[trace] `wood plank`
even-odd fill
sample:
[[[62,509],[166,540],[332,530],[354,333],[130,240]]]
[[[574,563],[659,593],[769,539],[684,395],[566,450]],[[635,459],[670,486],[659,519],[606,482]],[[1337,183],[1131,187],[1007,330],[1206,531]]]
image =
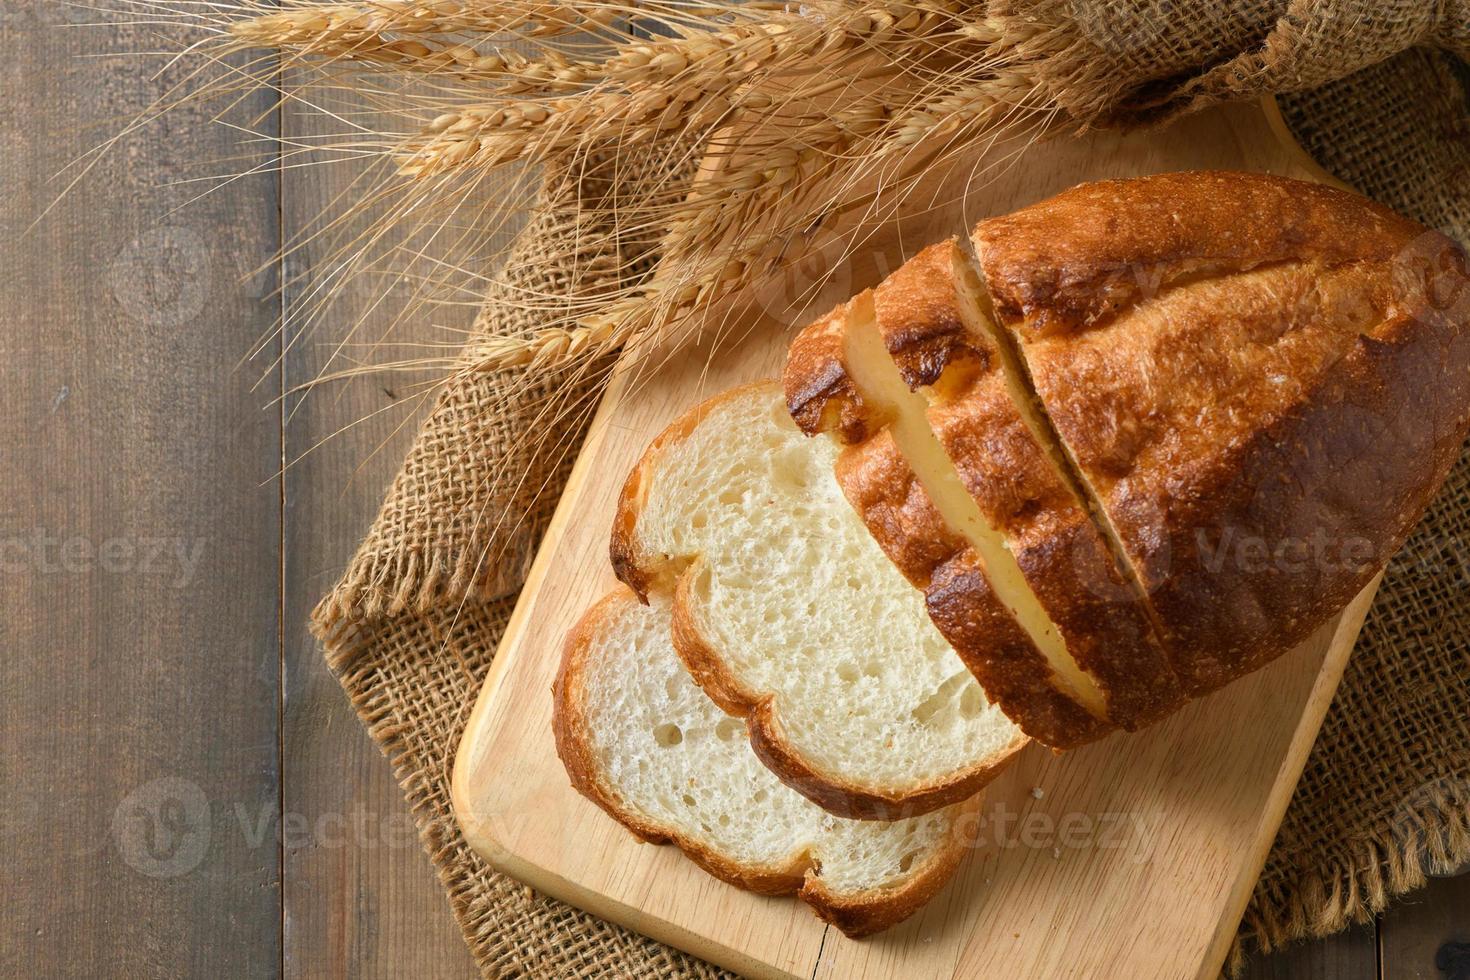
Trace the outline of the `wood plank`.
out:
[[[276,249],[275,188],[271,179],[237,183],[175,212],[202,188],[167,182],[217,172],[222,158],[238,153],[237,137],[190,109],[120,146],[28,236],[24,231],[64,185],[49,178],[178,80],[176,71],[155,79],[153,61],[98,59],[98,53],[156,50],[152,31],[79,29],[96,12],[64,4],[7,1],[0,9],[0,287],[4,382],[0,390],[0,722],[0,891],[9,899],[0,926],[0,976],[261,976],[278,970],[280,952],[277,774],[279,501],[270,482],[279,458],[279,417],[235,365],[276,318],[272,277],[242,278]]]
[[[1374,924],[1364,924],[1320,940],[1293,944],[1268,954],[1258,954],[1249,958],[1239,980],[1375,980],[1378,976],[1378,954]]]
[[[288,831],[285,852],[286,976],[423,977],[473,976],[475,969],[444,892],[420,844],[409,809],[386,761],[363,729],[307,627],[311,608],[336,582],[369,527],[408,448],[426,404],[413,396],[425,378],[375,374],[288,398],[285,489],[285,614],[284,795]],[[312,381],[323,370],[336,343],[361,319],[356,340],[374,341],[388,334],[402,301],[401,293],[382,303],[369,280],[357,280],[340,292],[327,320],[303,337],[295,326],[284,372],[287,389]],[[323,213],[340,214],[338,197],[361,172],[355,163],[295,169],[284,174],[282,213],[289,239]],[[456,341],[434,323],[468,327],[475,309],[420,314],[390,334],[393,341]],[[288,110],[282,125],[289,140],[324,131],[319,113]],[[328,271],[325,240],[292,255],[287,270]],[[299,312],[321,280],[309,277],[287,289],[289,308]],[[374,356],[358,348],[354,356]]]
[[[1455,876],[1431,878],[1425,887],[1398,899],[1380,916],[1380,949],[1383,980],[1438,980],[1443,977],[1459,980],[1470,977],[1470,868],[1464,868]]]
[[[1214,976],[1222,961],[1373,592],[1371,587],[1302,649],[1140,735],[1115,738],[1062,756],[1032,750],[989,789],[985,808],[996,815],[1053,827],[1076,815],[1126,831],[1125,847],[981,847],[947,890],[909,922],[871,941],[849,942],[792,903],[772,902],[712,883],[672,849],[643,847],[570,789],[552,748],[548,691],[566,628],[613,582],[606,561],[606,538],[619,485],[646,443],[677,413],[728,385],[778,371],[790,329],[807,311],[785,309],[780,297],[800,295],[805,281],[755,291],[773,299],[729,322],[753,325],[748,340],[710,359],[708,350],[681,351],[649,377],[619,380],[598,417],[470,723],[455,769],[456,810],[470,840],[498,867],[555,895],[744,972],[776,976],[831,977],[1026,975]],[[860,254],[807,309],[814,313],[879,278],[917,248],[988,214],[1010,210],[1083,179],[1212,166],[1318,176],[1296,149],[1282,146],[1257,108],[1237,107],[1194,117],[1165,132],[1062,139],[1035,147],[1007,173],[977,188],[963,202],[873,230]]]

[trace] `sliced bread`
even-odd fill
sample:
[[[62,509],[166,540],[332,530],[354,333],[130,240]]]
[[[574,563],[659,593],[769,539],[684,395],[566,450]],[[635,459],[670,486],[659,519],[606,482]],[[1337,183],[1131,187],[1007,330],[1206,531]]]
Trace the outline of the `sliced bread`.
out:
[[[694,684],[670,645],[671,603],[659,594],[642,606],[631,592],[619,589],[592,608],[570,634],[555,687],[554,725],[558,752],[576,789],[645,841],[675,844],[709,873],[729,883],[764,894],[795,894],[849,936],[867,935],[902,920],[927,901],[949,878],[965,850],[959,818],[971,804],[961,804],[896,823],[842,819],[822,810],[782,784],[749,750],[742,721],[725,714]]]
[[[1177,706],[1181,696],[1136,585],[1129,583],[1046,442],[1050,434],[1027,411],[974,291],[967,258],[952,239],[924,249],[877,287],[812,326],[794,344],[784,380],[790,411],[808,432],[833,431],[849,444],[837,466],[840,484],[886,552],[925,593],[930,615],[995,701],[1031,736],[1060,749],[1097,739],[1117,727],[1139,728]]]
[[[1020,372],[987,315],[977,277],[957,242],[949,239],[921,251],[870,293],[851,302],[835,349],[871,419],[863,428],[890,434],[853,443],[839,465],[839,480],[889,552],[913,553],[912,535],[932,540],[934,531],[917,522],[894,522],[887,512],[897,495],[912,507],[913,490],[894,495],[894,488],[916,483],[933,499],[944,522],[966,539],[996,594],[1031,639],[1037,654],[1022,659],[1001,651],[991,630],[974,630],[976,571],[959,576],[939,565],[922,574],[934,620],[992,694],[1032,736],[1062,748],[1105,734],[1112,726],[1139,729],[1175,709],[1184,697],[1153,626],[1142,589],[1128,578],[1069,474],[1044,418],[1033,409]],[[1056,704],[1063,698],[1080,705],[1096,722]],[[895,478],[906,466],[914,475]]]
[[[673,643],[696,681],[725,711],[747,718],[751,746],[783,781],[830,811],[845,816],[886,820],[931,810],[968,797],[990,780],[1027,740],[990,700],[926,615],[924,602],[879,548],[842,493],[833,471],[839,447],[830,440],[806,440],[790,420],[775,382],[736,388],[697,407],[656,439],[625,484],[613,533],[612,560],[619,577],[644,597],[673,593]]]
[[[854,447],[842,463],[842,483],[894,560],[928,593],[930,612],[994,697],[1037,739],[1064,748],[1117,726],[1136,728],[1292,649],[1369,582],[1397,549],[1460,453],[1470,420],[1470,286],[1465,254],[1449,240],[1354,194],[1264,174],[1194,172],[1086,184],[974,228],[975,267],[949,243],[945,263],[915,261],[800,334],[791,348],[785,379],[790,412],[805,430],[834,432]],[[1007,555],[984,544],[1001,532],[1045,618],[1016,590]],[[1024,629],[1032,649],[995,638],[1015,632],[993,626],[997,596]],[[953,540],[969,544],[974,566],[954,576]],[[954,484],[966,486],[983,522],[956,500]],[[1082,580],[1065,560],[1103,570]]]

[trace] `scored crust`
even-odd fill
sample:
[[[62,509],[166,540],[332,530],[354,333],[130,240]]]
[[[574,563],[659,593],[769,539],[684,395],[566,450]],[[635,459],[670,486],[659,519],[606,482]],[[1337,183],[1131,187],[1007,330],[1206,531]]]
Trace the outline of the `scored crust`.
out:
[[[925,249],[873,289],[841,306],[797,335],[786,365],[783,384],[798,424],[810,435],[829,430],[846,444],[835,469],[840,487],[882,549],[912,584],[924,591],[930,617],[993,702],[1030,737],[1056,749],[1076,747],[1107,735],[1114,727],[1091,713],[1055,685],[1050,663],[997,596],[981,562],[968,543],[949,526],[897,446],[883,413],[863,396],[848,376],[845,358],[848,313],[860,302],[884,303],[894,337],[905,341],[894,359],[906,383],[934,369],[961,347],[955,342],[962,328],[956,307],[927,286],[936,265],[942,263],[941,246]],[[793,392],[820,392],[828,402],[792,399]],[[813,371],[821,381],[806,380]]]
[[[929,411],[930,426],[987,522],[1007,537],[1027,583],[1058,627],[1075,662],[1096,681],[1106,697],[1108,721],[1097,719],[1054,685],[1051,665],[997,599],[980,560],[946,524],[881,419],[846,427],[866,435],[843,451],[836,473],[844,491],[886,553],[913,583],[926,592],[932,618],[989,694],[1029,735],[1056,748],[1069,748],[1105,736],[1115,724],[1133,730],[1156,720],[1182,704],[1182,694],[1138,592],[1119,569],[1106,542],[1013,405],[997,349],[987,336],[975,333],[960,305],[960,264],[966,261],[953,239],[923,249],[873,291],[871,301],[882,340],[906,385],[915,390],[959,374]],[[823,390],[847,401],[838,409],[805,405],[809,418],[843,418],[874,410],[852,395],[851,383],[835,384],[828,362],[842,357],[831,314],[812,328],[821,341],[798,339],[787,367],[786,391]],[[825,349],[822,386],[796,380],[812,366],[811,350]]]
[[[1113,728],[1061,692],[1051,681],[1052,668],[995,593],[973,550],[949,529],[887,431],[881,431],[867,442],[846,448],[838,461],[837,480],[883,551],[925,595],[926,606],[932,620],[991,699],[1029,736],[1053,748],[1070,748],[1106,736]]]
[[[1467,425],[1465,330],[1470,304],[1463,253],[1447,239],[1351,193],[1266,175],[1209,172],[1088,184],[976,227],[973,236],[988,294],[1002,327],[1014,333],[1022,360],[1022,375],[1061,441],[1063,469],[1087,501],[1106,549],[1120,559],[1129,585],[1147,596],[1145,610],[1184,694],[1203,694],[1293,648],[1372,579],[1402,542],[1458,454]],[[887,341],[909,385],[940,384],[945,369],[980,356],[943,336],[955,319],[933,311],[932,289],[888,283],[897,297]],[[1356,563],[1296,557],[1323,538],[1340,550],[1365,547],[1369,557]],[[944,602],[946,637],[959,649],[967,644],[951,625],[966,611],[963,594]],[[888,549],[913,580],[925,550],[910,544]],[[1188,329],[1159,333],[1151,347],[1140,324],[1150,316]],[[947,446],[958,469],[998,458],[989,452],[970,453]],[[1356,318],[1355,333],[1322,334],[1331,316]],[[1207,392],[1181,408],[1176,399],[1193,385]],[[1191,428],[1194,420],[1219,416],[1238,423]],[[1112,644],[1104,644],[1089,669],[1112,661]],[[1262,561],[1250,551],[1264,545],[1282,549]],[[931,410],[933,429],[944,436],[943,412]],[[970,585],[975,570],[954,579]]]
[[[1368,583],[1402,542],[1459,453],[1470,416],[1467,412],[1467,288],[1463,254],[1448,240],[1353,194],[1264,174],[1176,174],[1083,186],[976,228],[973,239],[996,307],[1018,338],[1038,397],[1145,586],[1177,672],[1192,695],[1212,690],[1294,647]],[[1314,551],[1320,541],[1339,552],[1362,551],[1356,562]]]
[[[639,600],[631,591],[620,589],[610,593],[589,609],[569,632],[553,687],[553,726],[556,748],[573,788],[642,840],[656,845],[673,844],[708,874],[738,887],[764,895],[794,895],[807,903],[820,918],[836,926],[852,939],[870,935],[902,921],[928,901],[951,877],[967,848],[962,815],[976,809],[978,799],[957,806],[944,847],[938,847],[897,885],[843,893],[829,888],[809,852],[798,853],[787,863],[761,866],[736,861],[694,837],[656,823],[627,805],[611,784],[593,749],[586,712],[586,664],[601,635],[612,626],[623,607]]]
[[[1051,451],[1038,441],[1051,434],[1033,432],[1017,403],[1019,380],[1009,381],[1002,352],[981,323],[967,323],[964,290],[979,287],[957,242],[950,240],[926,248],[875,291],[875,316],[884,344],[910,388],[941,385],[928,412],[929,426],[989,525],[1005,536],[1027,583],[1060,631],[1069,654],[1105,694],[1108,721],[1133,731],[1165,716],[1183,704],[1183,694],[1152,623],[1144,598],[1119,568],[1110,548],[1063,469],[1060,450]],[[951,579],[951,591],[970,574]],[[984,312],[972,307],[969,316],[978,319]]]

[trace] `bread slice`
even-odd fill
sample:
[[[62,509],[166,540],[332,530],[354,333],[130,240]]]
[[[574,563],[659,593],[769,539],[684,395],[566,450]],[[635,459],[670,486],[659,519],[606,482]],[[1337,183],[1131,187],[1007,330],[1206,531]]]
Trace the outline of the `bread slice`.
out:
[[[839,482],[887,553],[926,594],[930,614],[988,692],[1029,735],[1055,747],[1071,747],[1103,736],[1117,726],[1134,730],[1175,709],[1183,698],[1136,583],[1130,582],[1063,467],[1046,424],[1031,411],[1024,388],[987,322],[975,274],[955,240],[927,247],[878,286],[815,325],[794,342],[784,384],[792,413],[809,431],[833,429],[851,443],[838,465]],[[996,642],[1020,630],[1021,642]]]
[[[734,389],[697,407],[657,438],[629,478],[621,498],[612,541],[613,565],[620,578],[643,596],[673,593],[673,643],[696,681],[725,711],[747,718],[752,747],[783,781],[830,811],[845,816],[886,820],[931,810],[968,797],[996,775],[1027,739],[985,695],[964,664],[930,622],[922,599],[882,552],[845,499],[833,473],[839,446],[828,440],[808,440],[792,425],[775,382]]]
[[[1018,369],[1000,343],[985,311],[977,276],[959,245],[952,239],[924,249],[873,291],[870,308],[856,303],[848,321],[846,357],[863,391],[884,391],[898,417],[891,424],[903,457],[926,486],[948,483],[964,490],[959,519],[989,530],[990,546],[978,548],[991,579],[1074,699],[1095,716],[1131,731],[1151,723],[1180,706],[1184,697],[1150,619],[1143,592],[1129,580],[1069,475],[1045,419],[1034,412]],[[969,601],[941,589],[930,602],[931,613],[958,650],[957,634]],[[844,483],[850,497],[863,492],[865,470],[885,447],[855,446]]]
[[[667,597],[655,596],[644,606],[627,590],[618,590],[593,607],[570,633],[554,689],[556,747],[575,788],[646,842],[675,844],[709,873],[729,883],[764,894],[795,894],[850,937],[865,936],[899,922],[929,900],[951,875],[965,850],[960,816],[975,805],[969,802],[894,823],[843,819],[825,812],[782,784],[749,750],[742,722],[723,713],[693,683],[670,645],[672,609]]]
[[[1190,695],[1207,692],[1291,649],[1367,584],[1403,541],[1460,452],[1470,421],[1470,286],[1464,254],[1447,239],[1352,193],[1261,174],[1198,171],[1084,185],[1009,215],[980,222],[972,237],[998,320],[1015,336],[1029,380],[1075,471],[1145,589],[1179,680]]]

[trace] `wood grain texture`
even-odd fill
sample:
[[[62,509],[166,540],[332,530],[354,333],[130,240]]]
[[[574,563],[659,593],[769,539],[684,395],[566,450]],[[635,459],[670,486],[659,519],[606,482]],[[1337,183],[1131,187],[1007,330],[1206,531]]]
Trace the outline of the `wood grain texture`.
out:
[[[1084,179],[1213,166],[1311,176],[1297,150],[1281,145],[1256,106],[1202,114],[1161,133],[1055,140],[1033,148],[1010,170],[953,205],[866,231],[862,253],[801,311],[781,301],[804,292],[800,262],[787,281],[757,293],[765,302],[713,314],[720,322],[754,325],[742,343],[679,353],[651,377],[622,376],[606,400],[549,532],[461,747],[455,775],[456,813],[471,842],[498,867],[555,895],[744,972],[760,975],[818,977],[1037,975],[1211,976],[1218,970],[1369,602],[1371,588],[1300,650],[1138,736],[1113,738],[1062,756],[1031,750],[989,789],[974,853],[941,896],[906,924],[871,941],[849,942],[791,903],[756,898],[710,881],[672,849],[643,847],[571,790],[551,745],[548,690],[565,630],[608,587],[607,538],[618,484],[643,447],[676,413],[730,384],[776,373],[793,325],[884,275],[915,249],[990,213],[1004,212]],[[936,199],[949,199],[954,185],[939,184]]]
[[[279,507],[270,482],[279,458],[279,426],[249,371],[231,370],[277,317],[272,275],[245,277],[277,249],[273,180],[240,182],[183,208],[202,188],[173,182],[218,171],[220,159],[240,153],[238,138],[193,109],[122,144],[27,235],[27,228],[66,185],[53,175],[137,112],[182,75],[127,53],[157,50],[151,30],[85,30],[96,12],[64,4],[7,0],[0,11],[0,304],[0,645],[0,783],[7,799],[0,809],[0,976],[261,976],[278,971],[281,936],[276,845]]]
[[[1431,878],[1425,887],[1400,898],[1379,917],[1379,944],[1382,980],[1437,980],[1442,977],[1458,980],[1470,977],[1470,868],[1464,868],[1458,876]]]
[[[1375,980],[1379,977],[1375,927],[1372,923],[1353,927],[1343,932],[1316,942],[1289,945],[1267,956],[1256,956],[1249,959],[1239,980]]]
[[[8,900],[0,931],[0,976],[466,976],[475,972],[389,773],[304,630],[305,611],[333,582],[374,513],[413,427],[394,435],[393,412],[341,435],[287,473],[282,527],[280,414],[267,404],[284,384],[313,376],[323,351],[308,340],[262,389],[255,368],[234,365],[280,315],[270,276],[241,281],[347,182],[343,171],[291,171],[283,202],[273,176],[237,184],[171,215],[198,187],[163,187],[172,178],[220,171],[237,138],[189,110],[126,145],[27,237],[20,234],[60,188],[49,177],[109,130],[73,131],[71,119],[124,119],[164,87],[130,62],[97,61],[89,54],[157,48],[155,37],[76,29],[97,16],[83,7],[21,0],[0,4],[0,88],[8,101],[0,123],[0,336],[5,337],[0,412],[0,776],[8,801],[0,813],[0,890]],[[1438,879],[1384,915],[1383,976],[1440,976],[1431,964],[1442,937],[1464,933],[1470,878]],[[404,392],[375,378],[320,392],[294,408],[283,451],[290,457]],[[1251,959],[1249,977],[1363,976],[1372,938],[1361,931]],[[718,905],[729,889],[689,872],[675,854],[642,848],[681,885],[671,901]],[[812,953],[804,932],[776,943],[787,962]],[[771,901],[772,916],[809,932],[806,915]],[[1037,196],[1055,188],[1053,177],[1037,173],[1022,193]],[[209,818],[197,817],[189,782],[205,795]],[[193,566],[168,556],[179,540],[187,559],[202,547]],[[627,881],[651,882],[647,869],[627,868]],[[342,309],[362,309],[369,299],[357,294]],[[278,823],[284,782],[287,826]],[[165,549],[144,570],[155,541]],[[319,336],[334,340],[343,319]],[[122,808],[123,836],[111,823]]]
[[[369,527],[432,398],[422,397],[432,376],[374,375],[335,383],[286,399],[284,499],[286,538],[284,562],[283,853],[284,974],[291,977],[468,977],[476,971],[390,767],[364,730],[308,627],[311,608],[333,586]],[[395,326],[404,298],[401,291],[382,298],[366,278],[339,288],[325,319],[313,327],[303,320],[327,271],[330,246],[324,238],[291,255],[286,264],[289,348],[282,379],[288,392],[348,362],[330,357],[344,338],[367,344],[386,336],[407,343],[445,340],[425,315]],[[362,170],[350,162],[290,169],[282,177],[282,219],[292,236],[313,227],[323,213],[339,214],[339,198]],[[294,107],[284,111],[282,127],[288,140],[328,131],[317,113]],[[352,356],[375,356],[358,347]],[[359,232],[366,219],[348,225]]]

